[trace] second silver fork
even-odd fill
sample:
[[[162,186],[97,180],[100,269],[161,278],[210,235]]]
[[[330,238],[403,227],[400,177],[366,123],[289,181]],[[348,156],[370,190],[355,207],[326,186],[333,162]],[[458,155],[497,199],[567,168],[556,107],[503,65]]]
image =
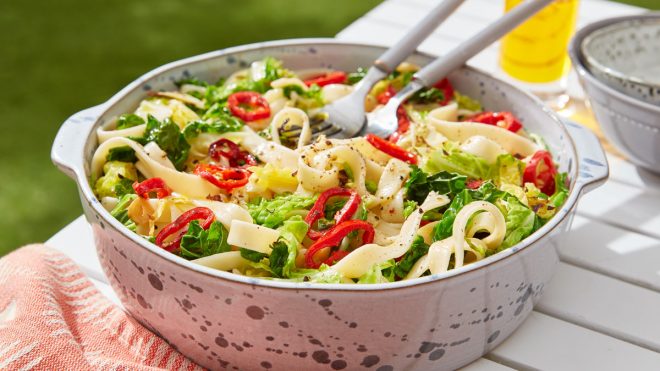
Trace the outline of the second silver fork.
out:
[[[374,113],[367,115],[368,122],[359,135],[370,133],[375,134],[381,137],[387,137],[396,131],[398,127],[398,120],[396,114],[398,107],[414,94],[425,87],[431,87],[437,81],[446,76],[451,72],[465,64],[469,59],[502,37],[517,26],[552,2],[554,0],[529,0],[519,5],[466,41],[458,45],[447,54],[436,59],[414,74],[410,82],[388,101],[386,105]]]
[[[323,135],[330,137],[343,138],[355,137],[365,126],[366,121],[364,104],[367,95],[375,83],[383,79],[411,54],[415,51],[418,45],[423,41],[451,14],[462,4],[465,0],[445,0],[439,4],[401,39],[378,58],[374,62],[365,75],[355,86],[353,91],[348,95],[322,108],[320,112],[328,118],[322,123],[312,126],[313,138]]]

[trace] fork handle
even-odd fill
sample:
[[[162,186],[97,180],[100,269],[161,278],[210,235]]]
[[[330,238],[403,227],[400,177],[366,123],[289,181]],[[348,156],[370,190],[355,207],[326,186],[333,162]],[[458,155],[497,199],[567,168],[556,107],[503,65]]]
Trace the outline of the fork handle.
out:
[[[392,71],[402,62],[415,51],[417,47],[423,41],[450,15],[465,1],[463,0],[444,0],[434,8],[418,23],[393,46],[388,49],[388,50],[373,62],[375,66],[384,72],[388,73]]]
[[[416,73],[413,77],[427,87],[431,86],[436,82],[454,70],[460,67],[472,57],[500,38],[540,10],[554,0],[527,0],[522,4],[518,5],[495,22],[489,25],[477,34],[465,42],[461,43],[447,54],[435,60]]]

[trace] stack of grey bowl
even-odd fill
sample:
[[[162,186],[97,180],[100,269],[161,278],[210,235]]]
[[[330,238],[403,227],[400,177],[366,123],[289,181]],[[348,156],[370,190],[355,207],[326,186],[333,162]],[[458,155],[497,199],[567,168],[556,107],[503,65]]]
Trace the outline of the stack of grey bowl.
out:
[[[642,15],[611,18],[588,25],[576,33],[569,47],[569,54],[577,71],[594,113],[606,137],[634,164],[660,174],[660,13],[649,13]]]

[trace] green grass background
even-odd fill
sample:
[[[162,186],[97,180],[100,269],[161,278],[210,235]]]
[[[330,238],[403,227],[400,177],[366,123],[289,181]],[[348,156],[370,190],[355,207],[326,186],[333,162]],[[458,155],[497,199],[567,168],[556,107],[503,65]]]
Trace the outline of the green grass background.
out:
[[[78,0],[36,1],[6,0],[0,2],[0,113],[0,256],[25,243],[43,241],[82,213],[74,183],[58,171],[50,162],[49,155],[52,141],[61,123],[72,113],[107,100],[112,94],[143,73],[166,62],[209,51],[246,43],[284,38],[332,36],[380,2],[376,0],[189,0],[185,1],[163,0],[131,0],[87,1]],[[625,2],[660,9],[660,0],[625,0]]]

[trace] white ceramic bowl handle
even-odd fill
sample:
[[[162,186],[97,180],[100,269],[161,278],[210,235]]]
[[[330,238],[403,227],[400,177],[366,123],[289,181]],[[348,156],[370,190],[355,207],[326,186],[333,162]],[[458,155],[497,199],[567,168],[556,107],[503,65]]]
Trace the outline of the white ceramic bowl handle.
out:
[[[609,175],[609,168],[606,155],[600,142],[596,135],[589,129],[581,125],[569,121],[565,121],[565,125],[577,147],[578,159],[578,177],[575,185],[578,192],[587,192],[596,188],[606,181]]]
[[[103,104],[83,110],[77,113],[68,118],[61,126],[55,138],[51,153],[51,158],[54,164],[63,172],[74,180],[81,176],[84,176],[84,158],[83,151],[88,137],[94,123],[105,108]]]

